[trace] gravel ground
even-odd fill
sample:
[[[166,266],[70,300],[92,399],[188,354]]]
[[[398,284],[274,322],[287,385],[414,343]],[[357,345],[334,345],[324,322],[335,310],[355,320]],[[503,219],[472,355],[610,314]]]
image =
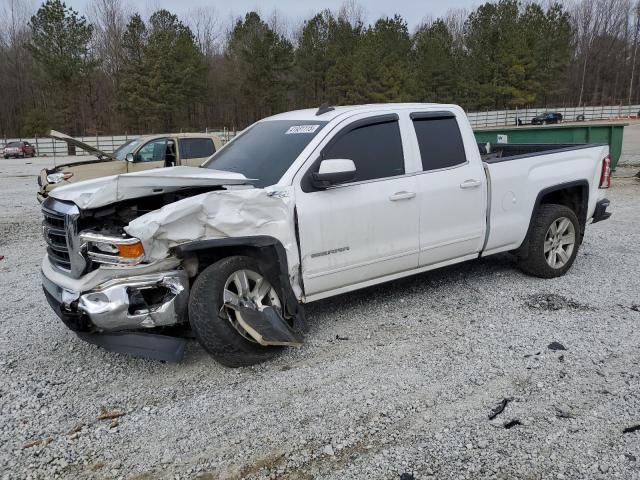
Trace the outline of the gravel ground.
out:
[[[220,367],[194,342],[182,364],[166,364],[109,353],[81,341],[62,325],[45,303],[39,284],[39,264],[45,248],[40,235],[40,214],[35,199],[35,173],[51,160],[37,159],[30,164],[17,160],[0,161],[0,274],[3,295],[0,300],[0,478],[166,478],[399,479],[565,478],[640,479],[640,430],[629,431],[640,424],[640,221],[640,184],[634,178],[618,178],[609,192],[614,216],[608,221],[590,227],[573,269],[564,278],[549,280],[529,278],[517,270],[508,256],[498,256],[412,277],[307,306],[310,329],[302,349],[291,349],[272,362],[255,367],[233,370]]]

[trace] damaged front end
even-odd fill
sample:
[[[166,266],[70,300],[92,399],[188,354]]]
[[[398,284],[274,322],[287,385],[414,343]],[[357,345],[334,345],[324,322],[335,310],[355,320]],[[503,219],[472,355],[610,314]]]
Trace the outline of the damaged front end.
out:
[[[191,285],[208,260],[217,258],[224,252],[253,248],[259,258],[260,268],[273,279],[284,300],[281,308],[254,309],[248,303],[240,306],[245,329],[260,345],[299,345],[303,342],[299,330],[304,324],[302,308],[298,304],[302,291],[298,278],[299,260],[294,228],[293,204],[290,190],[255,189],[248,185],[238,185],[243,180],[234,174],[226,174],[217,182],[200,172],[181,170],[176,178],[156,178],[151,192],[150,183],[139,176],[133,179],[128,176],[96,180],[90,187],[72,186],[57,190],[43,202],[43,233],[48,247],[42,268],[44,292],[50,305],[67,326],[83,339],[112,351],[169,361],[179,361],[183,356],[185,339],[175,335],[177,327],[189,325],[188,308]],[[222,185],[228,180],[237,186]]]

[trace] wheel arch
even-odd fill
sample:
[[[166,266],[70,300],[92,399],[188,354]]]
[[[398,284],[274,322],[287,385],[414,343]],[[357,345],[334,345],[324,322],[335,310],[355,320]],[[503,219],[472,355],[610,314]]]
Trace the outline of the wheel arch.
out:
[[[215,239],[199,240],[182,244],[173,248],[173,253],[183,261],[195,259],[197,261],[194,279],[208,266],[224,258],[237,255],[252,257],[257,261],[262,273],[272,280],[283,301],[283,314],[285,318],[293,319],[295,323],[299,322],[304,327],[304,308],[299,302],[292,288],[285,248],[279,240],[270,236],[262,235]]]
[[[589,184],[587,180],[583,179],[564,183],[551,186],[541,190],[537,196],[532,209],[529,224],[525,238],[522,245],[518,250],[520,254],[527,250],[528,238],[529,240],[535,219],[541,205],[546,204],[557,204],[564,205],[573,210],[578,218],[580,226],[579,239],[579,244],[581,244],[584,236],[587,218],[589,197]]]

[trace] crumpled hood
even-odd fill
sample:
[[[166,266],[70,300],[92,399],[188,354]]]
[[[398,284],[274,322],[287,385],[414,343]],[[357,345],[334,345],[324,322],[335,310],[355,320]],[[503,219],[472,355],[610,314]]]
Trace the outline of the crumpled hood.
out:
[[[196,167],[178,166],[104,177],[79,182],[51,190],[50,196],[63,201],[70,201],[74,203],[81,209],[91,209],[105,206],[119,201],[176,191],[187,188],[226,185],[250,184],[250,180],[242,174]]]
[[[286,253],[291,284],[297,299],[301,298],[302,292],[299,280],[299,267],[300,263],[295,231],[294,209],[295,205],[293,188],[288,186],[214,191],[190,197],[168,204],[157,210],[150,212],[131,221],[125,230],[128,234],[141,240],[148,260],[157,261],[167,257],[171,248],[182,244],[200,240],[261,236],[268,236],[277,239],[285,249]]]

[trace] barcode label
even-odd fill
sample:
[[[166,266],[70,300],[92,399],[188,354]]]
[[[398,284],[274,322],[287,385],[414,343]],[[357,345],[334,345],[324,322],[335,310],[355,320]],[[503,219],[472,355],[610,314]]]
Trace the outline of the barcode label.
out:
[[[308,134],[313,133],[318,129],[320,125],[301,125],[297,126],[292,126],[284,133],[287,134]]]

